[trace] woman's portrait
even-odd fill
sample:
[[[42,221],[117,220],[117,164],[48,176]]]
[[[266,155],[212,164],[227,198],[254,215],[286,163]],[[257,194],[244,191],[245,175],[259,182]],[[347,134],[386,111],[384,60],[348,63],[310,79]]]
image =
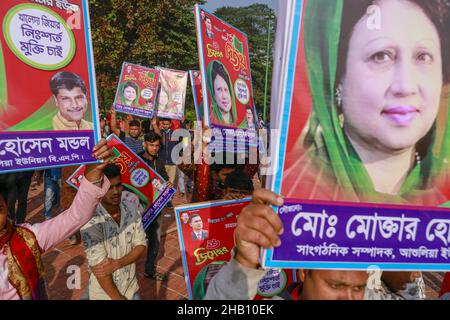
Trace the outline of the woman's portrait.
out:
[[[208,84],[211,96],[211,118],[215,123],[231,126],[236,125],[236,108],[235,99],[230,77],[223,64],[217,61],[212,61],[208,67]]]
[[[415,0],[347,0],[343,1],[307,1],[303,22],[304,35],[299,46],[299,65],[303,62],[304,74],[299,76],[308,79],[309,93],[299,81],[294,84],[294,96],[291,111],[290,130],[282,194],[294,198],[361,202],[402,203],[418,205],[437,206],[448,202],[448,86],[450,78],[450,31],[449,2],[436,0],[425,1]],[[307,120],[304,110],[310,110]]]
[[[122,84],[122,88],[120,92],[120,103],[127,106],[136,106],[139,100],[139,89],[138,85],[134,82],[130,81],[127,81]]]

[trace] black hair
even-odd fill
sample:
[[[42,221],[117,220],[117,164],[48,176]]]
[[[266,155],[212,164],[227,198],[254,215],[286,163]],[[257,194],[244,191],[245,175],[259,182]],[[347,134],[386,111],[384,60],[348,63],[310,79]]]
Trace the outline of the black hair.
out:
[[[134,119],[133,121],[132,119],[129,123],[130,128],[131,127],[133,126],[137,127],[141,127],[141,124],[138,120]]]
[[[442,64],[443,68],[442,72],[444,81],[446,83],[450,82],[450,39],[448,36],[448,31],[450,28],[450,0],[407,0],[415,4],[420,7],[436,28],[441,42]],[[344,0],[342,13],[340,38],[339,42],[338,61],[336,73],[336,77],[335,88],[340,83],[346,72],[346,59],[349,46],[349,42],[355,26],[362,17],[366,14],[367,10],[370,5],[376,4],[377,0]]]
[[[169,118],[160,118],[159,121],[170,121],[171,123],[171,119]]]
[[[139,90],[138,85],[135,83],[131,81],[127,81],[123,84],[122,91],[123,93],[124,91],[127,87],[132,87],[134,90],[135,88],[136,94]]]
[[[8,196],[8,190],[5,184],[0,182],[0,198],[1,196],[4,200],[7,206]]]
[[[154,142],[159,141],[162,146],[162,137],[160,135],[153,131],[151,131],[146,134],[145,133],[144,140],[146,142]]]
[[[190,216],[187,222],[188,223],[190,224],[194,217],[200,217],[200,218],[202,217],[198,214],[195,213],[191,215]]]
[[[121,177],[120,167],[113,163],[111,163],[106,166],[103,171],[104,175],[109,179],[115,178],[117,177]]]
[[[212,84],[214,89],[214,83],[217,76],[221,76],[225,81],[227,84],[229,90],[231,91],[231,82],[228,74],[223,65],[217,61],[213,61],[211,76],[212,78]]]
[[[86,87],[84,80],[78,75],[72,72],[66,71],[62,71],[57,73],[51,78],[50,83],[50,87],[52,94],[56,97],[60,89],[65,89],[69,91],[73,90],[75,87],[79,87],[86,96],[87,92]]]
[[[248,174],[240,170],[235,170],[235,171],[227,175],[226,179],[224,184],[225,188],[230,188],[239,190],[246,191],[249,193],[252,193],[254,189],[252,180]]]
[[[237,164],[233,163],[234,164],[222,163],[224,164],[213,163],[212,165],[211,163],[210,169],[218,173],[223,169],[235,169],[239,166]]]

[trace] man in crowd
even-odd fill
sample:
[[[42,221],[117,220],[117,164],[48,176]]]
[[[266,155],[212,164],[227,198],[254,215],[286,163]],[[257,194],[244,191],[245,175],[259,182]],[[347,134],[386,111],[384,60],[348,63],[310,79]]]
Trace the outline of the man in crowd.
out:
[[[111,183],[109,189],[98,206],[94,216],[81,230],[83,242],[90,269],[89,294],[89,300],[140,300],[138,292],[139,288],[136,275],[136,262],[146,250],[146,239],[141,220],[141,214],[143,210],[136,195],[132,193],[123,191],[120,169],[116,164],[110,164],[104,169],[104,173]]]
[[[162,143],[160,157],[164,162],[166,171],[169,177],[169,182],[173,185],[175,181],[177,171],[177,167],[175,164],[176,159],[172,159],[172,152],[175,147],[180,141],[172,141],[172,120],[165,118],[161,118],[160,121],[161,128],[159,130],[158,126],[154,126],[155,132],[162,137]],[[168,208],[173,208],[171,202],[168,203]]]
[[[257,292],[258,283],[264,276],[267,271],[260,268],[259,262],[260,248],[280,247],[281,243],[279,236],[284,232],[282,222],[269,205],[282,206],[283,199],[264,189],[259,189],[254,194],[252,204],[243,209],[239,217],[237,227],[235,231],[236,248],[234,256],[230,262],[222,267],[209,283],[205,299],[242,299],[246,300],[253,299]],[[369,275],[364,271],[315,270],[300,270],[299,274],[301,282],[290,287],[275,299],[317,300],[364,299],[366,284]]]
[[[116,135],[134,152],[137,154],[141,153],[143,150],[143,144],[141,123],[137,120],[133,120],[129,121],[129,128],[128,135],[118,127],[116,117],[116,113],[114,109],[115,108],[111,108],[110,115],[111,113],[111,131]]]
[[[53,130],[93,130],[93,123],[82,119],[88,108],[88,103],[87,92],[84,80],[78,75],[72,72],[66,71],[62,71],[55,74],[50,81],[50,87],[58,112],[53,119]]]
[[[7,219],[7,212],[8,200],[6,186],[0,182],[0,248],[4,249],[0,251],[0,275],[5,277],[0,277],[0,300],[32,300],[45,299],[47,295],[44,274],[44,267],[42,259],[42,254],[57,245],[85,224],[92,216],[98,203],[109,187],[109,180],[104,178],[103,169],[108,163],[113,152],[106,146],[106,141],[102,140],[94,147],[93,154],[97,160],[105,160],[105,163],[87,165],[83,181],[70,208],[56,217],[45,222],[32,225],[27,224],[21,225],[15,225]]]
[[[167,277],[167,275],[156,271],[156,259],[158,255],[160,244],[162,221],[162,214],[160,213],[158,217],[149,225],[146,231],[148,242],[147,260],[146,262],[144,275],[149,278],[160,281],[164,281]],[[159,156],[162,140],[161,136],[151,130],[144,138],[144,151],[138,155],[165,180],[168,181],[169,177],[166,171],[165,163]]]
[[[7,173],[0,176],[0,181],[5,185],[8,192],[7,198],[8,202],[8,214],[10,219],[17,224],[21,224],[25,222],[27,209],[28,195],[33,176],[36,171],[32,170],[30,171],[17,172],[11,173]],[[16,207],[16,202],[17,204],[17,210]]]

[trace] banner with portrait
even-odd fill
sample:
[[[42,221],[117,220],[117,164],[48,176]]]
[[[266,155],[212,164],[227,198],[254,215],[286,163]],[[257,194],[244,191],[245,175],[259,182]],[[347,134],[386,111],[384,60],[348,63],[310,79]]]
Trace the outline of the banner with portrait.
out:
[[[234,152],[233,144],[257,146],[257,116],[255,112],[247,35],[209,12],[202,6],[196,5],[195,12],[203,97],[203,104],[204,124],[213,129],[213,138],[216,142],[231,146],[226,148]]]
[[[0,10],[0,171],[5,172],[97,162],[92,155],[92,150],[99,140],[98,110],[93,54],[90,30],[88,0],[2,0]]]
[[[218,271],[221,267],[231,259],[231,253],[234,246],[234,233],[237,223],[237,219],[242,209],[250,203],[250,198],[241,200],[231,200],[199,203],[175,207],[175,213],[186,283],[190,300],[201,299],[205,293],[210,280]],[[294,275],[291,270],[282,270],[274,269],[269,271],[259,283],[256,300],[273,297],[279,294],[288,286],[295,281]]]
[[[124,192],[129,192],[135,194],[144,210],[142,213],[142,222],[145,229],[150,225],[152,221],[156,218],[167,203],[172,198],[176,191],[174,188],[168,186],[166,181],[155,171],[129,148],[116,136],[113,134],[107,138],[108,145],[114,154],[113,161],[120,169],[121,173],[121,179]],[[70,176],[66,182],[77,190],[81,184],[86,166],[81,166]]]
[[[158,67],[160,74],[160,86],[157,107],[157,116],[161,118],[167,118],[177,120],[183,120],[184,114],[185,102],[188,78],[188,72],[164,68]]]
[[[290,267],[365,269],[372,264],[387,270],[449,270],[450,266],[448,251],[450,236],[447,217],[450,211],[441,207],[448,206],[450,192],[449,175],[449,94],[450,70],[448,62],[450,37],[446,30],[450,27],[450,8],[439,1],[415,2],[383,1],[375,4],[371,1],[292,0],[285,5],[280,20],[287,21],[282,31],[286,41],[277,43],[276,56],[285,59],[275,66],[280,96],[273,100],[272,108],[277,108],[279,135],[272,140],[273,177],[266,187],[290,200],[287,206],[277,209],[287,232],[282,236],[283,246],[265,252],[265,266],[286,266],[277,258],[289,251]],[[385,249],[393,254],[388,256],[355,256],[352,249],[343,257],[335,257],[336,247]],[[331,248],[333,253],[329,256],[316,253]],[[408,259],[402,252],[413,250]],[[307,248],[321,245],[328,248]],[[353,230],[355,220],[360,224]],[[357,234],[365,234],[362,240]]]
[[[124,62],[122,68],[114,105],[116,111],[144,118],[153,118],[155,111],[155,103],[159,82],[159,71],[157,70],[134,64],[128,62]]]
[[[202,92],[201,75],[199,70],[189,70],[189,74],[192,91],[194,101],[194,105],[196,114],[197,121],[202,122],[203,112],[203,97]]]

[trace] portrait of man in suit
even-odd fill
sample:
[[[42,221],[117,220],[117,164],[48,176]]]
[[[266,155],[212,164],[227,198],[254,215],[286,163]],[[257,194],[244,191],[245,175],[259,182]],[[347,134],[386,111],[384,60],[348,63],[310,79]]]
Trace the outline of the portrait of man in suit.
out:
[[[197,214],[192,214],[189,218],[188,222],[192,229],[192,240],[204,240],[208,238],[208,230],[204,230],[203,227],[203,222],[201,217]]]

